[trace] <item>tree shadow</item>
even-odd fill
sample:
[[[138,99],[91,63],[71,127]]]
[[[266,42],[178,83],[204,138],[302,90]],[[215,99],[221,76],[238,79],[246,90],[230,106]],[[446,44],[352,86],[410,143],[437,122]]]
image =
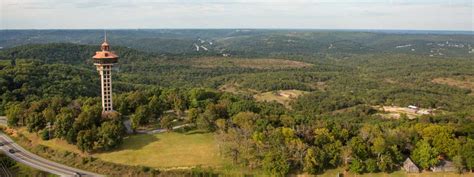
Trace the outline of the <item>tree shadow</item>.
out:
[[[184,126],[186,127],[182,127],[178,129],[174,129],[173,132],[174,132],[186,135],[201,134],[209,133],[209,131],[207,130],[199,129],[194,126]]]
[[[141,149],[145,146],[150,144],[151,143],[159,141],[159,139],[153,135],[149,134],[134,134],[136,135],[131,135],[124,138],[123,141],[122,145],[121,145],[115,150],[113,151],[126,150],[137,150]]]
[[[191,130],[184,132],[184,134],[189,135],[198,134],[202,134],[209,133],[209,131],[205,130],[197,129],[193,129],[195,130]]]

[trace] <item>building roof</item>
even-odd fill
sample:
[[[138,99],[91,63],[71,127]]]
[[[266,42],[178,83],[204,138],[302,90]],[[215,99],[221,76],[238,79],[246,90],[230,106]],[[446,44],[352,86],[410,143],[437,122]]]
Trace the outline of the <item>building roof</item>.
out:
[[[101,51],[97,51],[96,54],[92,57],[95,59],[116,59],[119,57],[112,51],[110,51],[110,47],[108,43],[107,42],[106,34],[105,33],[104,41],[101,45]]]
[[[95,55],[93,57],[94,59],[109,58],[118,58],[118,56],[114,53],[111,51],[97,51]]]
[[[416,172],[416,173],[420,172],[420,170],[413,161],[409,158],[408,158],[404,161],[403,165],[403,169],[404,167],[405,171],[410,172]]]

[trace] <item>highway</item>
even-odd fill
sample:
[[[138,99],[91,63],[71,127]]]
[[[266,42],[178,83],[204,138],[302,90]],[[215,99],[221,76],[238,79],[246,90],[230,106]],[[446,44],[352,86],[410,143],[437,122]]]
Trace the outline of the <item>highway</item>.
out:
[[[61,176],[103,176],[103,175],[98,174],[66,166],[46,159],[38,156],[26,150],[14,142],[12,139],[2,132],[0,132],[0,142],[4,144],[0,146],[0,150],[4,152],[8,156],[16,161],[37,169],[44,171]],[[5,117],[0,117],[0,124],[4,125],[2,120]],[[11,150],[15,151],[13,153],[9,152]]]

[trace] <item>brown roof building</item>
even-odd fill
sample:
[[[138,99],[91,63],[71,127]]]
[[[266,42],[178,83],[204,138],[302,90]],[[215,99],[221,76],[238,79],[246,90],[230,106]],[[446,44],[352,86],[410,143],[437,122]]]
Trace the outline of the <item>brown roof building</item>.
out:
[[[420,170],[413,161],[409,158],[408,158],[404,161],[403,166],[403,168],[406,172],[411,173],[419,173],[420,171]]]

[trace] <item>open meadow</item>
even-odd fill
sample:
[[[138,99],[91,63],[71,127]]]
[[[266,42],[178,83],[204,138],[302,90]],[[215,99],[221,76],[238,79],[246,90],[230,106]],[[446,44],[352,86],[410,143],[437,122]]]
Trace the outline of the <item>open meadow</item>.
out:
[[[255,58],[257,59],[234,58],[211,58],[207,57],[205,58],[201,58],[195,59],[191,62],[193,67],[207,68],[230,67],[250,68],[255,69],[285,69],[304,68],[313,66],[313,64],[297,61],[281,59]]]
[[[184,168],[200,166],[205,167],[211,167],[222,166],[224,159],[219,155],[219,151],[214,139],[214,135],[207,133],[185,134],[170,132],[171,133],[166,133],[151,135],[148,134],[134,135],[124,139],[124,143],[117,150],[109,152],[96,154],[97,157],[106,161],[117,163],[132,165],[139,165],[160,168]]]

